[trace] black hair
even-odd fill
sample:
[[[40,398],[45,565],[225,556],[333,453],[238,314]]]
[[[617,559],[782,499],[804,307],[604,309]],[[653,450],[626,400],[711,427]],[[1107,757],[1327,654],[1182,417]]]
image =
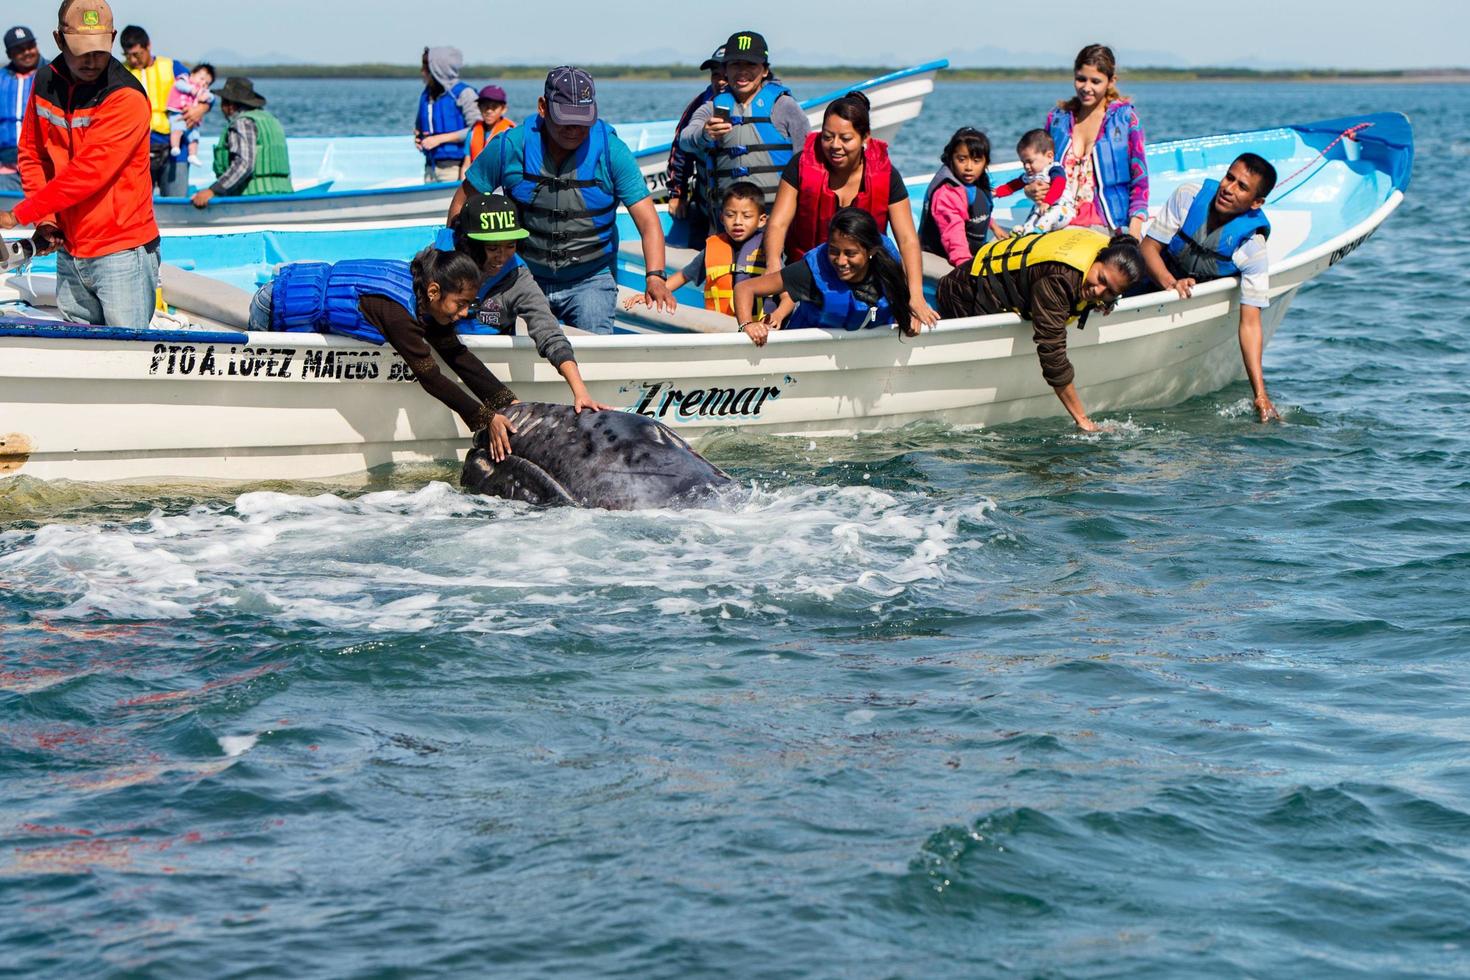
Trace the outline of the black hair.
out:
[[[722,207],[728,204],[732,199],[749,201],[755,204],[759,214],[767,213],[765,195],[757,185],[749,181],[742,180],[731,184],[724,193],[721,201]]]
[[[120,49],[125,52],[130,49],[137,46],[150,46],[151,42],[148,34],[142,27],[135,25],[128,25],[122,31],[119,38]]]
[[[427,287],[430,283],[438,285],[442,293],[454,292],[478,286],[483,276],[481,268],[470,256],[458,251],[441,251],[432,246],[428,246],[415,255],[411,262],[414,292],[418,307],[417,314],[421,321],[429,319]]]
[[[985,159],[987,165],[976,184],[986,196],[990,196],[992,190],[988,172],[988,166],[991,156],[991,147],[989,139],[983,131],[967,126],[956,130],[946,145],[941,155],[941,162],[952,170],[952,158],[959,148],[965,148],[971,157],[980,157]]]
[[[1264,198],[1268,196],[1277,184],[1277,171],[1271,163],[1256,153],[1246,152],[1237,157],[1234,162],[1243,164],[1248,171],[1258,179],[1258,185],[1254,197],[1259,198]]]
[[[828,237],[829,242],[834,235],[840,234],[855,240],[869,255],[870,273],[876,280],[881,293],[888,301],[896,323],[902,331],[907,332],[911,317],[911,299],[907,278],[900,263],[889,253],[873,216],[867,210],[853,206],[847,206],[837,210],[830,221]]]
[[[1031,129],[1024,133],[1018,142],[1016,149],[1018,154],[1029,151],[1034,152],[1046,152],[1055,153],[1055,143],[1052,137],[1045,129]]]
[[[1146,273],[1138,239],[1126,232],[1121,231],[1114,234],[1107,245],[1096,255],[1096,261],[1109,265],[1126,275],[1130,286],[1140,281]]]
[[[860,136],[865,139],[869,137],[871,132],[870,113],[870,99],[860,91],[851,91],[829,103],[824,113],[823,121],[835,115],[849,122]]]
[[[208,71],[212,79],[217,79],[218,75],[214,66],[207,62],[203,62],[194,65],[190,72],[202,70]]]

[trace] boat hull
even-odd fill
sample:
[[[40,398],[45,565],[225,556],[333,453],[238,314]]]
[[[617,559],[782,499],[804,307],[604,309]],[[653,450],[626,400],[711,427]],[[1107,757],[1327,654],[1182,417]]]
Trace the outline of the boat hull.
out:
[[[462,459],[470,434],[449,410],[423,393],[393,351],[315,335],[237,334],[202,343],[182,333],[154,341],[0,337],[0,380],[6,392],[5,421],[11,451],[0,463],[8,474],[85,481],[216,479],[241,481],[346,478],[384,464]],[[958,425],[988,425],[1064,413],[1039,374],[1029,328],[1008,316],[949,322],[911,343],[888,331],[849,333],[806,331],[776,335],[764,350],[737,336],[578,337],[578,362],[596,399],[658,419],[693,441],[730,428],[774,435],[836,436],[936,420]],[[1224,282],[1203,287],[1190,300],[1130,304],[1070,335],[1068,347],[1093,415],[1121,409],[1166,406],[1215,390],[1243,376],[1236,337],[1238,288]],[[566,401],[565,384],[525,338],[471,338],[469,344],[525,400]],[[1326,255],[1277,278],[1263,327],[1273,334],[1301,283],[1327,268]]]

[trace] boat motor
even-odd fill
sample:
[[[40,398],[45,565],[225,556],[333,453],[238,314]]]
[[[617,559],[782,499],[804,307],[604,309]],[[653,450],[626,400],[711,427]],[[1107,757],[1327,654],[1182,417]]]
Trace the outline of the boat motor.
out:
[[[11,242],[6,242],[0,239],[0,272],[7,272],[20,269],[30,262],[36,251],[34,243],[29,239],[22,239]]]

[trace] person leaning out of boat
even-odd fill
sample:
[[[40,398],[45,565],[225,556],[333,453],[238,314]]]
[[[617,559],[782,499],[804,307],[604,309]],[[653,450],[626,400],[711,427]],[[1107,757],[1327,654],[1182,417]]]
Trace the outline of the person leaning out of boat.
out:
[[[463,147],[465,155],[460,168],[458,179],[462,181],[470,165],[490,141],[518,124],[506,116],[508,101],[504,88],[490,83],[479,90],[476,103],[480,116],[468,129]]]
[[[610,408],[591,399],[579,371],[571,345],[553,314],[546,299],[523,260],[517,255],[517,246],[529,234],[522,226],[515,203],[504,195],[477,195],[466,201],[450,234],[455,250],[469,256],[480,268],[482,277],[467,317],[457,327],[459,334],[513,334],[518,319],[523,322],[539,353],[563,376],[571,391],[576,412]]]
[[[204,209],[215,196],[250,196],[292,193],[288,147],[282,126],[276,117],[265,109],[266,99],[255,92],[251,79],[232,77],[215,93],[228,124],[227,132],[214,144],[213,167],[217,179],[211,186],[195,193],[191,200],[194,207]]]
[[[470,168],[450,204],[446,225],[452,227],[467,197],[501,188],[518,203],[522,223],[529,234],[519,251],[554,312],[566,324],[594,333],[612,333],[619,289],[613,275],[618,248],[617,208],[624,204],[640,235],[646,274],[644,294],[650,306],[672,312],[678,306],[666,283],[665,245],[660,218],[632,152],[598,116],[594,81],[586,71],[565,65],[549,71],[535,118],[495,139]]]
[[[763,36],[750,30],[733,33],[724,45],[725,90],[696,109],[677,137],[679,148],[705,158],[709,179],[704,192],[711,216],[717,213],[729,185],[746,179],[761,188],[769,208],[781,173],[811,129],[809,119],[786,87],[773,76],[769,63],[768,46]]]
[[[425,47],[421,59],[421,74],[425,86],[420,95],[415,125],[415,146],[423,153],[425,160],[424,183],[452,182],[460,179],[465,152],[464,144],[473,121],[480,118],[475,90],[459,79],[464,57],[458,48],[450,46]]]
[[[709,203],[706,199],[706,188],[709,182],[708,158],[701,154],[688,152],[679,146],[679,136],[700,107],[710,102],[726,88],[724,49],[721,45],[701,64],[700,70],[709,72],[709,85],[686,105],[676,125],[665,174],[665,185],[668,196],[668,211],[673,223],[668,234],[669,244],[688,246],[708,238],[711,226]]]
[[[43,63],[34,34],[26,26],[13,26],[4,33],[4,41],[7,63],[0,71],[0,190],[13,191],[22,190],[17,162],[19,131],[26,107],[39,70]]]
[[[1116,230],[1126,230],[1137,239],[1148,217],[1149,188],[1144,132],[1132,102],[1121,95],[1116,86],[1116,62],[1111,48],[1095,43],[1082,49],[1074,61],[1074,97],[1059,103],[1047,116],[1044,127],[1051,136],[1077,206],[1072,226],[1093,227],[1109,234]],[[1033,203],[1042,203],[1049,188],[1045,181],[1028,184],[1024,190]]]
[[[128,25],[122,31],[119,41],[128,69],[144,89],[150,103],[150,166],[154,188],[160,197],[185,197],[188,193],[188,166],[185,149],[175,150],[172,145],[168,112],[169,97],[180,74],[188,75],[187,66],[170,58],[156,55],[151,51],[151,40],[146,30],[138,25]],[[186,127],[198,127],[210,107],[209,102],[198,102],[183,112],[182,119]]]
[[[0,230],[34,224],[33,240],[39,255],[56,251],[57,307],[69,321],[132,328],[148,327],[155,308],[159,261],[159,233],[154,217],[149,158],[150,106],[144,89],[109,51],[116,35],[112,13],[105,0],[69,0],[61,5],[59,28],[53,35],[61,54],[39,72],[20,130],[18,164],[26,197],[11,211],[0,211]]]
[[[469,255],[430,247],[421,250],[412,260],[347,260],[334,263],[298,262],[281,266],[272,281],[260,287],[250,302],[249,330],[332,333],[380,345],[385,341],[401,356],[423,389],[456,413],[471,431],[488,428],[493,458],[502,459],[510,452],[508,436],[514,430],[499,412],[517,399],[460,340],[455,328],[468,314],[481,279],[480,268]],[[468,393],[445,374],[435,359],[434,353],[470,388]]]
[[[1238,334],[1245,369],[1253,391],[1253,403],[1261,422],[1280,419],[1265,387],[1262,365],[1263,344],[1261,311],[1269,305],[1267,237],[1271,226],[1262,209],[1278,178],[1273,165],[1255,153],[1239,155],[1221,179],[1182,185],[1172,195],[1150,227],[1141,248],[1147,272],[1160,287],[1188,298],[1197,284],[1231,276],[1240,276],[1240,312]]]
[[[811,250],[821,250],[828,242],[828,224],[837,210],[851,205],[864,210],[873,218],[880,234],[890,231],[896,241],[912,299],[911,309],[921,322],[931,326],[939,319],[922,294],[922,253],[904,180],[890,161],[885,143],[871,136],[868,98],[860,92],[851,92],[827,105],[820,132],[809,134],[800,153],[783,170],[765,237],[766,254],[795,262]]]
[[[953,268],[968,267],[976,250],[985,244],[990,236],[993,205],[993,195],[988,169],[991,150],[988,138],[982,131],[966,126],[959,129],[952,135],[941,155],[941,166],[926,189],[918,231],[923,252],[943,257]]]
[[[850,330],[899,324],[907,336],[917,336],[922,322],[914,310],[908,280],[893,243],[880,233],[870,212],[851,206],[839,209],[830,219],[827,245],[809,250],[802,259],[781,269],[735,284],[734,303],[739,328],[758,346],[764,346],[771,331],[786,328],[819,327]],[[754,314],[756,298],[780,296],[781,300],[775,311],[757,318]]]
[[[1067,326],[1074,318],[1084,327],[1090,310],[1109,312],[1119,297],[1143,277],[1144,267],[1137,240],[1123,232],[1110,237],[1092,229],[1068,228],[1048,233],[1009,237],[992,242],[979,249],[969,269],[956,269],[938,282],[938,305],[946,319],[1013,312],[1031,322],[1043,376],[1080,429],[1095,432],[1099,427],[1089,419],[1074,385],[1074,371],[1067,354]]]

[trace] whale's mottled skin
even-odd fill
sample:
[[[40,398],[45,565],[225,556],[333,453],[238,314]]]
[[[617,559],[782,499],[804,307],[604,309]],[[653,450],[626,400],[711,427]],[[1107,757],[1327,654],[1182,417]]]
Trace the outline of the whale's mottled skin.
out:
[[[511,435],[512,455],[497,464],[486,450],[486,433],[478,432],[461,474],[461,484],[469,491],[542,505],[567,505],[617,510],[708,505],[736,487],[734,480],[694,451],[685,441],[654,419],[622,411],[576,412],[569,406],[540,403],[520,403],[503,410],[517,431]]]

